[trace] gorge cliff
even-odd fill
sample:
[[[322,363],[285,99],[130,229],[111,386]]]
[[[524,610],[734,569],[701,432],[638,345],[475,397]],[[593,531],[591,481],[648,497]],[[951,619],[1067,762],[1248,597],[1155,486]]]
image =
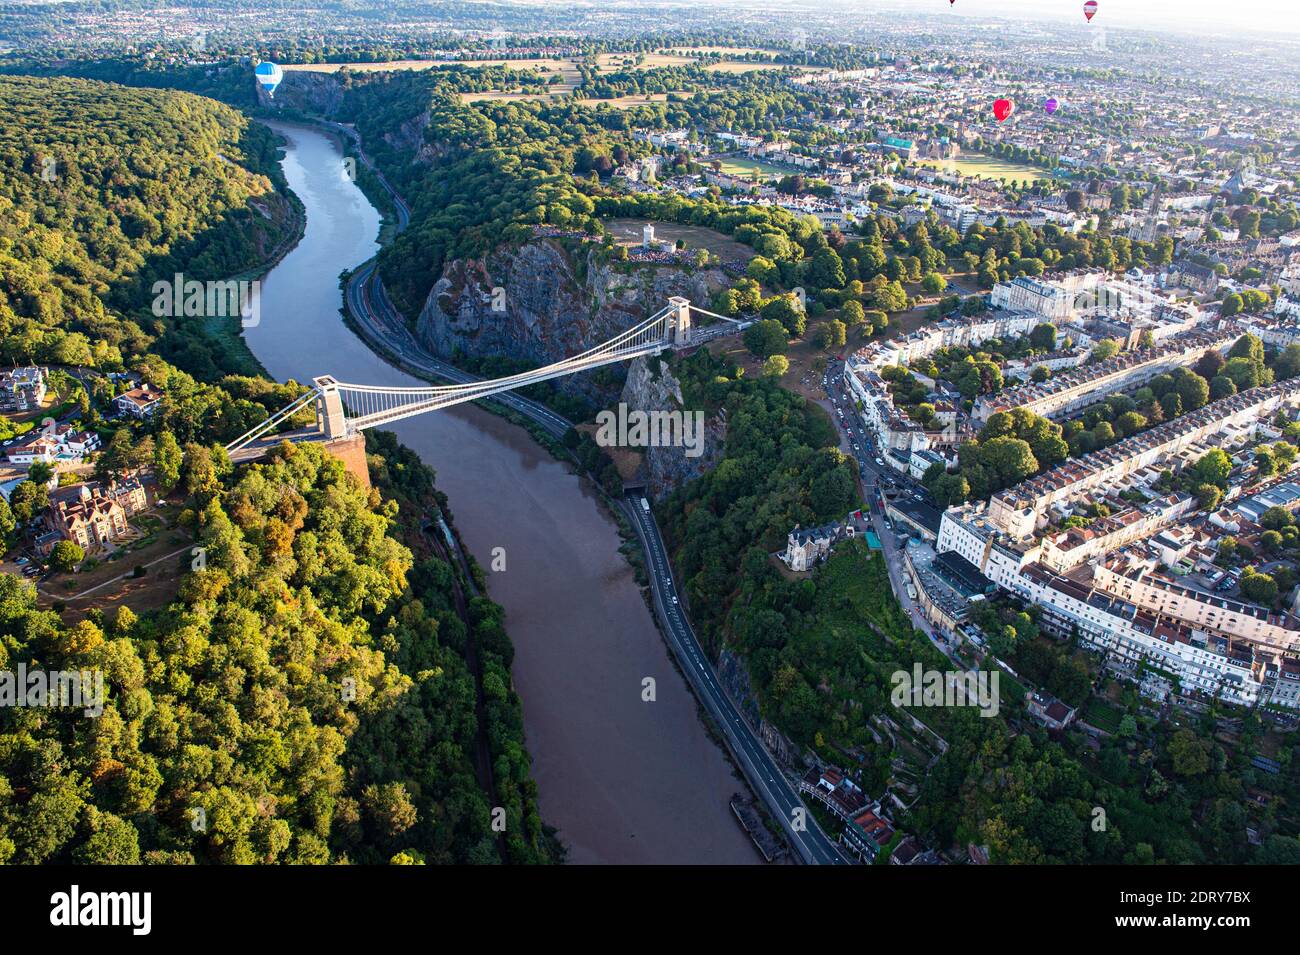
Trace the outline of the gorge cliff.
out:
[[[683,296],[697,303],[708,302],[712,293],[727,282],[720,269],[689,270],[675,264],[614,262],[597,247],[540,235],[518,246],[501,246],[481,259],[450,261],[428,295],[417,321],[417,335],[423,343],[439,356],[450,357],[458,351],[473,356],[502,355],[540,365],[558,361],[604,342],[657,311],[673,296]],[[610,376],[597,373],[565,377],[557,385],[604,401],[614,396]]]

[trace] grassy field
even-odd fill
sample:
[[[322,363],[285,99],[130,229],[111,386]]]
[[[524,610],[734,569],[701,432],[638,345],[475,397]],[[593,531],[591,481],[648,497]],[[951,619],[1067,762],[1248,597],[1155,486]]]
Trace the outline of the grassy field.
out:
[[[817,346],[814,339],[817,327],[823,319],[810,319],[804,336],[791,342],[785,354],[790,368],[781,380],[781,386],[811,401],[825,404],[825,394],[821,387],[821,378],[829,358],[846,352],[846,348],[837,348],[828,351]],[[764,361],[749,354],[738,335],[720,339],[709,344],[710,351],[738,364],[744,369],[747,378],[761,378]],[[851,330],[848,337],[850,347],[857,341],[856,332]],[[828,314],[827,319],[835,316]]]
[[[721,172],[731,175],[742,176],[748,176],[756,170],[762,177],[779,177],[791,174],[791,170],[758,161],[740,158],[725,158],[720,160]]]
[[[667,50],[644,54],[641,62],[637,63],[637,53],[610,53],[600,54],[597,59],[598,68],[602,73],[630,69],[644,70],[691,65],[699,60],[697,53],[719,53],[736,56],[767,52],[756,49],[707,46]],[[728,61],[707,65],[706,70],[729,73],[739,73],[761,70],[781,69],[783,65],[761,62]]]
[[[748,260],[755,254],[752,248],[731,238],[723,233],[704,227],[654,222],[656,239],[675,242],[681,239],[687,249],[705,249],[717,255],[724,261],[736,259]],[[650,220],[638,218],[619,218],[605,221],[605,225],[618,243],[624,245],[640,245],[642,238],[642,229]]]
[[[962,158],[954,160],[921,160],[920,165],[959,173],[965,176],[975,176],[988,179],[1007,181],[1012,180],[1019,181],[1046,178],[1050,174],[1042,168],[975,154],[968,154]]]
[[[660,52],[644,54],[641,64],[636,62],[638,53],[601,53],[597,58],[597,67],[600,72],[615,72],[628,69],[647,70],[658,68],[688,65],[696,61],[694,57],[672,53],[664,53]]]
[[[493,91],[479,91],[481,92],[460,93],[460,100],[465,103],[471,103],[487,101],[520,101],[548,99],[552,97],[552,93],[528,93]]]
[[[345,66],[351,71],[366,72],[442,69],[458,66],[470,67],[503,66],[512,70],[525,71],[530,70],[545,74],[558,73],[562,78],[562,83],[550,89],[547,94],[513,94],[503,93],[467,94],[465,100],[539,98],[552,92],[567,92],[576,87],[579,76],[577,66],[572,59],[477,59],[453,61],[431,60],[406,60],[371,63],[325,64],[290,64],[282,67],[286,72],[295,71],[329,73],[337,72]]]
[[[726,73],[743,73],[757,71],[764,71],[779,70],[784,68],[784,64],[741,62],[743,61],[723,61],[718,63],[711,64],[705,67],[706,71]]]
[[[584,98],[577,100],[580,105],[588,107],[595,107],[603,105],[618,109],[625,109],[657,103],[666,102],[670,94],[663,93],[624,96],[610,99]]]

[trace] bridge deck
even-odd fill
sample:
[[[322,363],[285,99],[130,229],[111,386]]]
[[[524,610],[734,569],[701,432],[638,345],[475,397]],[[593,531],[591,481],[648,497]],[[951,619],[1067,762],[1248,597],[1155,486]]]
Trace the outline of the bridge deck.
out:
[[[751,322],[718,315],[688,304],[684,299],[675,299],[666,308],[610,340],[573,357],[525,372],[496,379],[471,381],[440,386],[393,388],[342,383],[328,375],[317,379],[315,388],[226,446],[234,462],[254,460],[282,441],[329,441],[328,431],[337,437],[461,403],[478,400],[554,378],[668,350],[692,348],[745,329]],[[272,433],[309,403],[316,404],[317,428],[301,428],[279,434]],[[722,321],[702,328],[689,324],[689,315],[678,310],[694,311]],[[685,332],[686,341],[676,342],[678,333]]]

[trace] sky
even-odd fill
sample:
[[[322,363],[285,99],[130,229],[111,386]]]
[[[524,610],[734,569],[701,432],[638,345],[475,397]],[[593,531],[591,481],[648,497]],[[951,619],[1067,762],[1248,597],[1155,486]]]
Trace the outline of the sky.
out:
[[[1099,7],[1091,25],[1109,24],[1115,27],[1174,27],[1186,31],[1206,30],[1217,33],[1256,31],[1275,35],[1282,33],[1300,37],[1300,7],[1295,0],[1098,0]],[[955,0],[950,9],[951,14],[975,17],[984,15],[1037,17],[1044,16],[1059,19],[1077,18],[1079,23],[1086,23],[1083,13],[1083,0]],[[946,0],[905,0],[908,8],[947,6]]]

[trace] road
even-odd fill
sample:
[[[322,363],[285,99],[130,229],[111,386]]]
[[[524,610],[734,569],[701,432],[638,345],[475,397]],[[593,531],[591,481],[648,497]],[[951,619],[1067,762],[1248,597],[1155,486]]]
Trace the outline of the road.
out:
[[[908,596],[907,589],[910,580],[906,572],[903,548],[885,515],[883,491],[888,491],[930,502],[929,494],[918,481],[888,464],[877,464],[875,459],[876,449],[852,395],[844,384],[842,376],[843,362],[830,362],[826,370],[823,384],[832,408],[832,417],[842,436],[841,448],[857,457],[864,491],[868,500],[872,524],[880,541],[886,568],[894,595],[916,628],[925,633],[935,647],[956,664],[961,665],[955,654],[955,646],[932,626],[921,607]]]
[[[798,831],[793,826],[794,810],[803,807],[801,799],[780,768],[740,715],[718,682],[714,671],[682,609],[664,544],[646,498],[639,496],[617,502],[636,531],[645,553],[654,606],[670,645],[698,698],[704,705],[718,730],[726,737],[729,749],[742,767],[755,792],[761,796],[774,817],[779,820],[803,861],[814,864],[849,864],[833,841],[823,832],[810,812],[805,811],[806,830]]]

